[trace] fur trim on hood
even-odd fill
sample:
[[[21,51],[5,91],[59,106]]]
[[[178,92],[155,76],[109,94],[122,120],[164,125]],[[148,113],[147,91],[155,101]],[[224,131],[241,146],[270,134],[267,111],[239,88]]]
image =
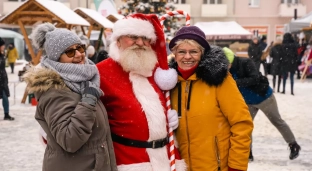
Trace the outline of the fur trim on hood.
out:
[[[58,74],[54,71],[50,69],[44,68],[46,67],[37,66],[35,67],[33,67],[27,71],[23,77],[27,85],[27,91],[30,93],[41,93],[45,92],[51,88],[58,89],[68,89],[62,78],[61,78],[59,74]]]
[[[221,85],[228,73],[228,70],[229,62],[226,57],[221,47],[215,46],[211,46],[211,48],[208,52],[203,55],[202,56],[198,66],[196,69],[196,75],[198,79],[201,79],[209,85],[212,86],[216,86]],[[177,63],[173,59],[169,64],[170,67],[176,69],[178,72],[177,67]]]

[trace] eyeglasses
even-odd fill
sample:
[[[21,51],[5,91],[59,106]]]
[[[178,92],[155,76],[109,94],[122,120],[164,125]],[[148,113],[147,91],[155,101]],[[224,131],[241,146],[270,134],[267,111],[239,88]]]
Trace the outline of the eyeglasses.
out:
[[[184,51],[186,50],[178,50],[177,53],[177,55],[183,57],[188,53],[193,57],[199,56],[200,55],[200,51],[196,50]]]
[[[80,53],[84,53],[86,48],[85,49],[85,45],[81,44],[82,45],[77,45],[76,48],[72,48],[64,51],[63,53],[64,53],[70,58],[74,57],[77,49]]]
[[[129,35],[126,36],[131,39],[131,40],[135,42],[140,38],[143,39],[141,40],[145,42],[149,42],[152,40],[150,39],[145,36],[130,35]]]

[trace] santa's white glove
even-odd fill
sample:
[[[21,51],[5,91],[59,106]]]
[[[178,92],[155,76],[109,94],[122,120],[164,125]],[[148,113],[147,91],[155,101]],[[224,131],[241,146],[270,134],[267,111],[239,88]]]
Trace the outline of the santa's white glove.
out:
[[[174,130],[178,127],[179,123],[178,115],[176,111],[177,110],[170,110],[168,113],[168,117],[169,127],[170,127]]]

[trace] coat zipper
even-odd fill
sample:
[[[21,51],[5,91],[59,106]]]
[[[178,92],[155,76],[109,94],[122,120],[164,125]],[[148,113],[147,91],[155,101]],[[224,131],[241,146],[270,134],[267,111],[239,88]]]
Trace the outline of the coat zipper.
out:
[[[190,153],[191,152],[190,149],[190,141],[189,132],[188,125],[187,112],[189,111],[185,110],[186,127],[187,135],[188,143],[188,147],[189,161],[189,165],[190,171],[192,171],[192,163],[190,157],[191,156]],[[186,102],[188,101],[187,96],[188,98],[189,88],[189,81],[186,81],[186,85],[185,92],[186,93],[185,96]],[[187,104],[185,104],[185,109],[187,106]]]
[[[220,171],[221,170],[220,157],[218,145],[218,140],[216,135],[215,137],[215,141],[216,151],[215,149],[216,155],[218,166],[218,171]]]

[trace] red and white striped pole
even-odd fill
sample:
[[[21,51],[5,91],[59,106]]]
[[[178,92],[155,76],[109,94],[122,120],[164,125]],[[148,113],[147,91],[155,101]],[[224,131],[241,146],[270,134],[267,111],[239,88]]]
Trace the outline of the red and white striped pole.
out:
[[[173,130],[170,126],[169,129],[169,140],[170,150],[170,165],[171,171],[176,171],[175,162],[175,149],[174,145]],[[186,19],[186,26],[189,26],[190,24],[190,17],[188,13],[184,11],[180,10],[176,10],[178,11],[172,11],[167,13],[160,17],[160,22],[162,26],[165,20],[165,19],[171,16],[178,15],[184,15]],[[170,95],[170,91],[166,91],[165,94],[166,98],[167,114],[168,115],[171,109]]]

